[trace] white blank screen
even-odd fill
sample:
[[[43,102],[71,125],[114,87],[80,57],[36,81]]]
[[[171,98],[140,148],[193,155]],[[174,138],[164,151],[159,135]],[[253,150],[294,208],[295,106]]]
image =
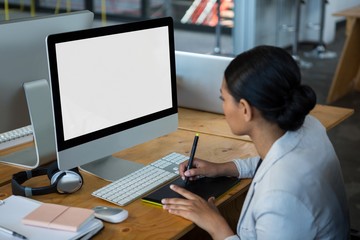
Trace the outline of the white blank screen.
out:
[[[134,119],[172,107],[171,79],[168,34],[168,27],[156,28],[73,41],[56,44],[56,48],[61,107],[64,133],[64,140],[70,139]]]

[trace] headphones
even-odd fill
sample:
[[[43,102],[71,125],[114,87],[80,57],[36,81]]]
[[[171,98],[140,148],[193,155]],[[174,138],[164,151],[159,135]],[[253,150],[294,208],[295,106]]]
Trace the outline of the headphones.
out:
[[[52,193],[56,192],[61,193],[72,193],[78,190],[82,187],[83,183],[83,179],[78,169],[74,168],[69,170],[61,171],[58,168],[56,161],[47,168],[37,168],[30,170],[19,172],[13,175],[11,183],[12,185],[12,191],[14,195],[18,195],[28,197],[35,195],[40,195]],[[50,181],[50,186],[38,187],[37,188],[25,187],[21,185],[26,181],[33,177],[41,176],[42,175],[47,175]]]

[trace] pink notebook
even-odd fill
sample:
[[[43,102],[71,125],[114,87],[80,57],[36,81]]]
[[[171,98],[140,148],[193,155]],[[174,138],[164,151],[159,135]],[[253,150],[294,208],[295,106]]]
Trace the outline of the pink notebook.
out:
[[[81,208],[75,207],[71,207],[55,204],[42,203],[43,204],[30,213],[22,219],[22,223],[29,225],[62,230],[77,232],[82,226],[90,220],[94,218],[94,211],[90,209]]]

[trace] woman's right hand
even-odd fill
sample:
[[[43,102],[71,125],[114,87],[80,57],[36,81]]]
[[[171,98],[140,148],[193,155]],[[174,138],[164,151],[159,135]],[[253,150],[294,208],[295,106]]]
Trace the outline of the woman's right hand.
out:
[[[230,176],[237,176],[238,174],[235,164],[231,162],[223,163],[214,163],[200,159],[196,158],[194,158],[193,163],[193,167],[189,170],[187,170],[188,161],[183,162],[179,166],[179,173],[184,181],[187,176],[190,180],[194,180],[200,177],[207,177]]]

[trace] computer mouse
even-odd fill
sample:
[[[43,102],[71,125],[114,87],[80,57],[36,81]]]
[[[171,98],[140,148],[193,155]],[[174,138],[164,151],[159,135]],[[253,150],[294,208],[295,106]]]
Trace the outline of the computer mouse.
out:
[[[114,223],[118,223],[124,221],[128,216],[128,211],[124,209],[116,207],[98,206],[97,206],[93,208],[93,209],[95,213],[95,217],[108,222]]]

